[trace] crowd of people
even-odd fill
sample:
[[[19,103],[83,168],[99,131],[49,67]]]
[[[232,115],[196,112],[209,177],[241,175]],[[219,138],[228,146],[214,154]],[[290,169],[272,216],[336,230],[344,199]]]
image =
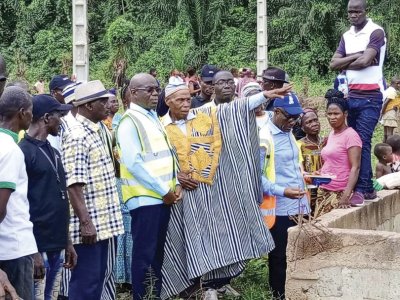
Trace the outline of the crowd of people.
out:
[[[198,75],[195,69],[189,68],[186,76],[176,69],[172,71],[165,87],[158,81],[156,69],[135,75],[120,88],[106,89],[101,81],[77,82],[64,75],[56,75],[50,81],[48,94],[42,79],[34,84],[35,96],[30,95],[27,86],[7,81],[6,61],[0,57],[0,299],[7,295],[14,299],[94,299],[116,299],[116,284],[129,289],[133,299],[169,299],[176,296],[186,299],[197,297],[200,290],[205,300],[215,300],[223,294],[239,295],[230,285],[231,280],[243,272],[247,261],[268,254],[269,283],[274,299],[285,299],[286,253],[289,227],[295,226],[298,217],[318,217],[334,209],[361,206],[367,201],[377,201],[377,189],[400,187],[400,135],[396,134],[400,101],[400,78],[395,76],[385,91],[382,69],[386,45],[384,30],[366,17],[366,1],[349,0],[348,11],[351,27],[342,37],[329,67],[340,72],[333,88],[326,92],[326,115],[331,131],[327,137],[322,137],[318,111],[301,105],[301,101],[292,89],[287,72],[277,67],[269,67],[263,71],[259,82],[250,68],[222,70],[213,65],[204,65]],[[371,138],[380,119],[385,129],[384,141],[375,146],[374,154],[379,159],[374,180],[371,162]]]

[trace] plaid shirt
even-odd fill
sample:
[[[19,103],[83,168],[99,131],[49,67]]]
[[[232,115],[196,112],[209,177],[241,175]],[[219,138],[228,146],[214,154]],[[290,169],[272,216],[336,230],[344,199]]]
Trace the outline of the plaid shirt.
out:
[[[93,223],[97,231],[97,240],[104,240],[118,235],[124,233],[122,218],[116,186],[116,182],[113,165],[112,161],[101,139],[99,129],[99,124],[94,123],[80,115],[76,115],[77,123],[71,129],[69,134],[63,144],[63,162],[66,173],[67,187],[77,183],[82,183],[86,206]],[[77,245],[82,242],[80,230],[80,223],[71,206],[70,208],[71,213],[70,226],[70,231],[72,242]]]

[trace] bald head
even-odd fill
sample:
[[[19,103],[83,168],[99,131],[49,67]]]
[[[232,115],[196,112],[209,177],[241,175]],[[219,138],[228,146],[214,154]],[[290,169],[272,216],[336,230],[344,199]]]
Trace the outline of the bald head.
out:
[[[5,86],[7,73],[6,68],[6,64],[4,59],[0,54],[0,97],[3,92]]]
[[[150,84],[157,84],[157,82],[155,78],[151,75],[147,73],[140,73],[133,76],[130,82],[130,87],[131,89],[136,88],[140,88],[144,86],[148,86]]]
[[[155,78],[151,75],[147,73],[140,73],[133,76],[130,82],[129,86],[131,93],[131,102],[136,104],[147,110],[155,110],[157,106],[158,102],[158,97],[160,90],[157,82]]]

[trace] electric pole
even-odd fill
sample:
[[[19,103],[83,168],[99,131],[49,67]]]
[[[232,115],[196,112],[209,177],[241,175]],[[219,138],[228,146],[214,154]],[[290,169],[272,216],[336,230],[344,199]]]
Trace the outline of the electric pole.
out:
[[[257,0],[257,74],[260,78],[263,70],[267,68],[268,64],[268,58],[267,54],[268,50],[267,27],[267,0]]]
[[[76,81],[89,81],[89,63],[88,40],[87,11],[87,0],[72,0],[73,32],[73,72],[76,76]]]

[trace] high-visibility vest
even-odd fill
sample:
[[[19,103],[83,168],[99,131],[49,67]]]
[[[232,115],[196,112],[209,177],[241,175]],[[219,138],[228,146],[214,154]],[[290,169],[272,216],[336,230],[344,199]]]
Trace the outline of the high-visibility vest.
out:
[[[121,122],[126,118],[129,118],[135,126],[138,134],[141,146],[144,165],[147,170],[161,181],[167,184],[171,190],[175,190],[176,178],[176,161],[174,157],[170,143],[161,123],[157,126],[147,115],[135,110],[129,109],[124,115]],[[122,185],[121,184],[123,201],[126,202],[133,197],[146,196],[152,197],[158,199],[162,199],[164,195],[161,195],[152,190],[147,189],[136,180],[134,175],[130,173],[125,165],[121,161],[120,169]],[[117,145],[120,157],[122,157],[120,146],[117,140]]]
[[[276,179],[275,165],[274,148],[274,144],[272,135],[268,126],[265,124],[259,131],[260,143],[260,147],[265,149],[265,157],[264,161],[263,174],[270,182],[275,183]],[[261,211],[263,215],[265,222],[270,229],[274,226],[276,218],[276,196],[272,195],[267,195],[263,194],[263,200],[260,206]],[[298,147],[299,161],[299,168],[302,161],[301,150],[292,133],[289,138],[292,138],[294,142]]]

